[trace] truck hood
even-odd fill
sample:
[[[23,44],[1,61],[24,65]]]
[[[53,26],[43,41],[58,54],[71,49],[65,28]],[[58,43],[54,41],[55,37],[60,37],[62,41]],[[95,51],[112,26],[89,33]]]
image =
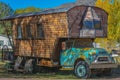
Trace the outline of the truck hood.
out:
[[[95,60],[97,56],[109,56],[110,55],[105,49],[99,48],[72,48],[62,51],[61,52],[60,57],[61,65],[67,65],[74,64],[75,60],[79,58],[82,58],[83,59],[90,64]]]

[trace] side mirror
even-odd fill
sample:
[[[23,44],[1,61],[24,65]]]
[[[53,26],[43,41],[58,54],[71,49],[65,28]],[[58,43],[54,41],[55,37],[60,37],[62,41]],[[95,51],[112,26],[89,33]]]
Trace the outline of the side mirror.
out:
[[[64,42],[63,41],[61,45],[62,51],[66,50],[66,43]]]

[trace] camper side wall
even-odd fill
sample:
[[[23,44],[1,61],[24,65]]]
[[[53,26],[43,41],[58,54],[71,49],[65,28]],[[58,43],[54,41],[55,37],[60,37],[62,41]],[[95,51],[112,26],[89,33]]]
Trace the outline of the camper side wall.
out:
[[[27,17],[21,18],[17,18],[13,20],[13,38],[15,46],[15,55],[20,56],[32,57],[45,58],[51,58],[51,56],[54,51],[55,45],[57,38],[62,37],[66,37],[68,35],[68,31],[67,27],[68,27],[67,21],[67,17],[66,13],[55,13],[53,14],[49,14],[37,16]]]

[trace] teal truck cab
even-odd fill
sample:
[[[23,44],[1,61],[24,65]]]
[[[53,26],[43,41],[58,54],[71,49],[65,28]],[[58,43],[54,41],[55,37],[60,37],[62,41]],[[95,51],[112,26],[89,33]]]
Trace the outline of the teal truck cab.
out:
[[[76,76],[80,78],[86,78],[90,76],[92,71],[95,70],[93,71],[101,70],[99,71],[97,72],[101,72],[100,71],[104,72],[104,74],[110,74],[110,70],[113,68],[116,68],[117,66],[114,61],[112,57],[111,58],[111,54],[106,51],[105,49],[101,48],[94,48],[93,44],[93,40],[91,39],[86,39],[83,38],[79,39],[74,39],[66,41],[62,43],[63,50],[61,52],[60,59],[60,63],[63,68],[69,68],[73,69]]]

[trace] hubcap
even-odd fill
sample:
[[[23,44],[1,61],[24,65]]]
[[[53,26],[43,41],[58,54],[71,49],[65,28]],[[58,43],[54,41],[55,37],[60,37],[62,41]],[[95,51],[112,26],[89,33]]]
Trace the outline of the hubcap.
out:
[[[78,65],[77,72],[80,77],[82,77],[86,75],[86,69],[84,65],[80,65],[79,67]]]

